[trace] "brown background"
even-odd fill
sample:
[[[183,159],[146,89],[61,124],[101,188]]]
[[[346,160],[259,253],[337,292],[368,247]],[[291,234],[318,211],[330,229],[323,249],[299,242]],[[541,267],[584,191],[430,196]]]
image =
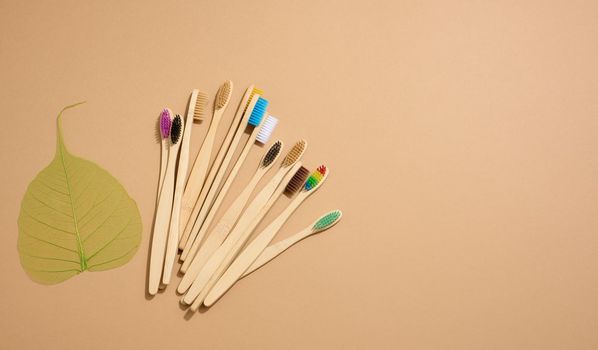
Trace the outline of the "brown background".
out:
[[[590,1],[369,1],[365,2],[195,1],[164,2],[100,1],[1,1],[0,9],[0,101],[3,117],[0,160],[2,165],[0,330],[1,348],[82,349],[187,347],[211,349],[598,349],[598,235],[598,113],[598,4]],[[144,296],[145,272],[159,163],[159,147],[154,142],[154,120],[164,105],[182,113],[191,88],[201,88],[212,96],[225,78],[235,81],[234,106],[250,82],[266,90],[272,113],[282,119],[275,136],[290,145],[300,137],[310,141],[305,163],[312,168],[325,161],[332,171],[327,183],[297,211],[278,237],[287,237],[327,210],[341,207],[346,217],[336,228],[302,243],[240,283],[209,311],[186,320],[172,287],[149,302]],[[65,105],[83,100],[89,103],[68,112],[64,120],[66,142],[73,153],[95,161],[119,178],[140,207],[144,225],[141,249],[130,263],[113,271],[81,274],[62,284],[49,287],[32,283],[21,269],[16,248],[19,204],[28,183],[53,157],[55,115]],[[251,175],[263,150],[255,147],[231,193],[237,194]],[[206,125],[195,126],[196,141]]]

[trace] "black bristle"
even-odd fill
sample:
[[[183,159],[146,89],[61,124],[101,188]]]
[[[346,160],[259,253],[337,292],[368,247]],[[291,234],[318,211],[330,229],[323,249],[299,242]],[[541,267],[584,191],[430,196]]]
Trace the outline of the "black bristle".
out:
[[[268,167],[277,157],[281,150],[282,145],[281,141],[278,141],[272,145],[264,157],[262,163],[262,167]]]
[[[289,182],[286,187],[284,191],[287,196],[291,196],[295,194],[304,184],[306,179],[310,172],[305,167],[301,166],[294,175]]]
[[[175,118],[173,120],[170,132],[171,140],[173,144],[176,144],[179,140],[181,135],[182,129],[182,123],[180,115],[177,114]]]

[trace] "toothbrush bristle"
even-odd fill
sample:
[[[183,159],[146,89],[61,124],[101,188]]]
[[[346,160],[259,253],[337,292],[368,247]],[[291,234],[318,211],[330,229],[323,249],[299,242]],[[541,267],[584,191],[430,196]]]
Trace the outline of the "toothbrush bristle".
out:
[[[325,175],[326,175],[327,169],[325,165],[321,165],[321,166],[317,168],[317,170],[311,173],[309,177],[305,183],[304,190],[309,191],[318,186],[322,180]]]
[[[287,167],[292,166],[295,162],[299,160],[305,151],[306,147],[307,144],[305,140],[299,140],[288,153],[283,160],[281,166],[283,167]]]
[[[252,100],[256,94],[261,96],[262,95],[264,94],[264,91],[258,88],[256,88],[254,87],[251,92],[248,99],[246,104],[244,107],[243,115],[246,112]]]
[[[198,91],[196,102],[193,113],[193,119],[199,121],[203,120],[206,112],[206,108],[208,101],[208,95],[202,91]]]
[[[160,119],[160,131],[163,139],[164,138],[168,138],[170,134],[171,125],[172,123],[170,114],[168,110],[164,109],[161,114]]]
[[[302,166],[296,171],[296,172],[287,185],[284,191],[288,196],[292,196],[294,194],[299,191],[299,190],[302,186],[304,184],[305,180],[309,174],[309,170]]]
[[[175,144],[179,141],[182,131],[182,120],[178,113],[172,122],[171,131],[170,135],[172,143]]]
[[[317,232],[325,230],[329,228],[338,222],[342,216],[342,212],[339,210],[335,210],[325,214],[317,220],[315,224],[313,225],[312,230]]]
[[[264,169],[265,168],[271,165],[277,158],[282,148],[282,143],[281,141],[277,141],[277,142],[273,144],[263,158],[261,165]]]
[[[229,79],[220,87],[216,95],[215,108],[217,110],[224,108],[228,103],[230,99],[232,91],[232,83]]]
[[[254,107],[248,120],[248,124],[254,126],[254,127],[259,125],[263,118],[266,112],[269,102],[265,99],[261,97],[259,97]]]
[[[276,127],[278,123],[278,119],[270,115],[269,115],[264,122],[260,128],[260,129],[256,137],[256,141],[261,143],[262,144],[266,144],[269,140],[272,135],[274,130]]]

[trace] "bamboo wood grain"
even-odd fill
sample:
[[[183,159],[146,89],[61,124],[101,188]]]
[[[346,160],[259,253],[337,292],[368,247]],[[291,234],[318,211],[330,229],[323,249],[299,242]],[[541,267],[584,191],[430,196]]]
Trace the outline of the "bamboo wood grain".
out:
[[[255,174],[242,192],[237,197],[208,236],[196,256],[195,253],[199,247],[197,239],[191,249],[191,253],[195,258],[185,260],[184,265],[194,262],[194,267],[193,271],[189,271],[181,269],[185,274],[177,290],[180,294],[186,291],[202,266],[216,249],[220,246],[236,223],[255,188],[264,175],[269,171],[282,151],[284,144],[280,141],[276,141],[280,143],[280,151],[267,167],[263,166],[265,154],[260,161]],[[211,220],[215,214],[216,210],[212,210],[206,220]],[[210,225],[208,222],[202,229],[206,228]]]
[[[162,188],[167,166],[168,158],[168,153],[170,142],[168,137],[161,137],[161,153],[160,170],[160,174],[158,188],[158,192],[156,198],[156,207],[159,202],[160,195]]]
[[[237,145],[244,132],[246,122],[250,114],[250,106],[252,110],[258,98],[253,98],[253,104],[250,98],[254,87],[252,84],[246,91],[244,96],[238,107],[226,137],[220,148],[219,152],[206,181],[209,186],[204,186],[197,201],[190,206],[191,213],[189,218],[185,223],[181,222],[181,228],[184,228],[182,237],[179,243],[179,249],[184,249],[189,241],[193,242],[195,238],[190,239],[191,232],[203,206],[214,197],[231,160]],[[244,112],[248,102],[249,105],[247,109],[249,112]],[[180,260],[185,260],[182,256]],[[214,165],[219,164],[219,166]]]
[[[259,127],[254,127],[241,152],[233,168],[229,174],[223,186],[214,200],[212,205],[208,208],[207,205],[202,208],[193,228],[190,236],[195,238],[193,242],[188,241],[181,255],[184,262],[189,256],[193,243],[198,242],[198,246],[200,245],[211,223],[211,221],[206,220],[210,213],[216,213],[218,210],[223,200],[243,165],[251,148],[254,144],[259,131]]]
[[[243,127],[251,114],[257,102],[259,95],[255,94],[250,103],[241,121],[241,125],[237,131],[220,168],[214,182],[211,186],[203,203],[199,208],[197,216],[195,220],[190,220],[187,226],[191,225],[190,231],[180,259],[184,262],[194,241],[199,240],[200,244],[203,236],[199,237],[199,232],[214,202],[221,191],[218,188],[226,172],[225,164],[228,165],[232,159],[236,149],[244,132]],[[260,128],[254,127],[246,144],[233,169],[227,178],[233,180],[244,161],[250,148],[253,143]]]
[[[177,155],[181,142],[175,144],[170,146],[167,166],[163,185],[161,191],[160,197],[156,212],[156,216],[152,238],[152,243],[150,257],[150,264],[148,286],[148,291],[150,295],[155,295],[159,289],[162,274],[162,270],[164,262],[166,243],[173,199],[175,170]],[[184,128],[184,122],[182,121],[183,126]]]
[[[207,294],[203,302],[205,306],[209,307],[223,295],[243,274],[268,245],[293,213],[306,199],[318,189],[327,176],[328,172],[324,175],[317,187],[309,191],[302,190],[282,213],[265,228],[243,251],[238,254],[234,260]],[[240,251],[250,236],[246,235],[247,239],[243,237],[244,241],[239,241],[236,245]]]
[[[214,149],[216,133],[224,112],[225,108],[220,109],[214,109],[213,116],[210,125],[199,152],[197,155],[191,170],[185,189],[182,200],[183,204],[181,211],[180,220],[182,223],[186,224],[190,217],[193,206],[199,195],[206,179],[206,175],[208,171],[213,148]]]
[[[246,270],[241,277],[242,278],[246,276],[272,260],[295,244],[308,237],[319,232],[312,229],[313,224],[312,226],[305,228],[299,232],[287,238],[269,246],[265,249],[262,252],[255,260]]]
[[[304,239],[327,230],[329,229],[338,223],[342,217],[342,213],[339,209],[332,211],[325,214],[316,220],[309,226],[289,237],[269,246],[265,249],[261,253],[243,274],[240,279],[245,277],[269,262],[294,245]],[[339,215],[333,223],[323,228],[316,228],[316,224],[325,216],[337,211]]]
[[[183,193],[185,185],[189,159],[189,152],[194,116],[194,107],[196,103],[198,94],[198,90],[193,90],[190,99],[184,123],[184,127],[180,142],[180,147],[178,165],[176,171],[176,179],[173,204],[169,228],[162,278],[162,284],[168,285],[171,279],[173,267],[176,260],[176,255],[178,251],[180,211]]]
[[[267,213],[278,198],[283,192],[286,184],[293,177],[295,173],[301,166],[301,162],[298,161],[277,185],[270,183],[269,187],[265,188],[258,194],[247,208],[235,227],[220,247],[212,255],[201,270],[189,289],[181,301],[185,304],[192,304],[191,309],[195,311],[199,308],[205,296],[238,253],[237,242],[249,231],[248,235],[251,235],[251,233]]]

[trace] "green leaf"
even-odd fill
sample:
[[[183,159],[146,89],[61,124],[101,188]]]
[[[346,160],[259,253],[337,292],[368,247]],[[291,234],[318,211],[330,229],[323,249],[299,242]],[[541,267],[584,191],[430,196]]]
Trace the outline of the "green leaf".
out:
[[[45,284],[56,284],[87,270],[96,271],[111,269],[127,263],[136,252],[140,243],[142,226],[139,212],[135,202],[116,179],[105,170],[94,163],[70,154],[64,144],[61,126],[61,119],[63,111],[80,104],[75,104],[64,108],[57,117],[57,138],[56,155],[50,164],[38,174],[28,187],[21,204],[21,209],[18,221],[19,232],[18,247],[21,263],[26,272],[34,281]]]

